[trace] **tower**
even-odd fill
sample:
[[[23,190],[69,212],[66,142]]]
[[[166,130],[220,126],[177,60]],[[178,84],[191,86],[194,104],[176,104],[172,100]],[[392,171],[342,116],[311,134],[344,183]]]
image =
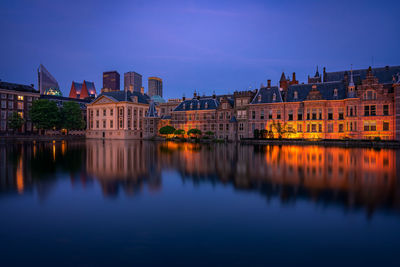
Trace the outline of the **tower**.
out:
[[[162,79],[157,77],[149,77],[148,80],[148,95],[151,97],[157,95],[161,97],[163,96],[162,81]]]

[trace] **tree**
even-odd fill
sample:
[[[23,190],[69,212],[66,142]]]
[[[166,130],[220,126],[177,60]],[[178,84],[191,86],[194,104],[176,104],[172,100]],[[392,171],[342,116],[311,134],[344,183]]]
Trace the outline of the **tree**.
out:
[[[160,127],[159,133],[162,135],[167,135],[167,136],[171,135],[175,132],[175,128],[172,126],[169,125],[165,126],[161,128]]]
[[[82,116],[82,112],[78,103],[74,102],[65,102],[63,106],[60,111],[61,122],[60,125],[63,128],[69,130],[79,130],[84,129],[85,125],[85,122]]]
[[[273,121],[272,123],[272,127],[275,129],[277,134],[278,134],[278,138],[281,139],[284,137],[285,137],[289,138],[291,134],[293,134],[297,132],[290,126],[286,123],[282,123],[279,121],[277,122]]]
[[[260,135],[260,131],[258,129],[254,129],[253,133],[254,139],[259,139]]]
[[[183,137],[185,133],[185,130],[181,129],[176,129],[173,134],[176,136],[178,136]]]
[[[188,135],[196,137],[200,136],[202,134],[201,130],[200,130],[196,128],[192,128],[194,129],[190,129],[187,133]]]
[[[9,129],[10,128],[14,130],[12,131],[16,131],[18,130],[22,127],[25,122],[25,121],[17,112],[13,112],[11,117],[9,117],[8,122]]]
[[[38,129],[45,130],[52,129],[56,128],[59,124],[60,120],[60,113],[58,108],[55,102],[44,99],[40,99],[34,101],[30,110],[30,116],[33,123]]]

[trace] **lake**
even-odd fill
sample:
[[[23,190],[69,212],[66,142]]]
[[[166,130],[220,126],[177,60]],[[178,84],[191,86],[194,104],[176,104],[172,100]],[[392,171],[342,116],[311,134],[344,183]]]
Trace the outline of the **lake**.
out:
[[[119,265],[130,266],[274,266],[278,265],[361,266],[398,266],[400,246],[400,150],[321,147],[317,146],[261,146],[230,144],[194,144],[190,143],[86,140],[65,142],[18,142],[0,144],[0,265],[85,266]]]

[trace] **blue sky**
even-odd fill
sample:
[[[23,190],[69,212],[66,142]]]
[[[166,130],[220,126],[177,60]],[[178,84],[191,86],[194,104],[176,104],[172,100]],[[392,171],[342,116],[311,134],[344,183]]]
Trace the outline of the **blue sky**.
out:
[[[208,94],[214,92],[225,93],[257,87],[269,79],[276,85],[283,70],[288,75],[295,71],[299,81],[306,81],[308,74],[314,74],[316,65],[326,67],[328,71],[348,69],[352,63],[356,69],[370,66],[400,65],[399,1],[291,1],[287,0],[267,1],[248,0],[244,1],[150,1],[17,1],[1,0],[0,7],[0,79],[5,81],[37,85],[36,69],[41,62],[58,80],[64,95],[68,95],[72,80],[79,81],[85,80],[94,81],[98,93],[102,86],[102,71],[116,70],[123,76],[124,72],[135,71],[143,75],[145,91],[147,88],[147,76],[160,76],[164,81],[164,98],[191,96],[194,90]]]

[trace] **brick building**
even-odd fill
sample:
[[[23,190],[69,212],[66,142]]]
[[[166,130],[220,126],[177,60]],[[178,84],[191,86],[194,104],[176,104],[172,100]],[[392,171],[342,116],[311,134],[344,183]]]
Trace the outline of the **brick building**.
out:
[[[30,133],[34,132],[34,128],[30,119],[28,115],[30,106],[32,105],[32,102],[40,97],[39,91],[33,88],[33,85],[26,85],[4,82],[0,82],[0,99],[1,103],[0,110],[0,134],[7,134],[11,130],[8,126],[8,120],[15,111],[26,121],[22,127],[19,131],[21,133]]]

